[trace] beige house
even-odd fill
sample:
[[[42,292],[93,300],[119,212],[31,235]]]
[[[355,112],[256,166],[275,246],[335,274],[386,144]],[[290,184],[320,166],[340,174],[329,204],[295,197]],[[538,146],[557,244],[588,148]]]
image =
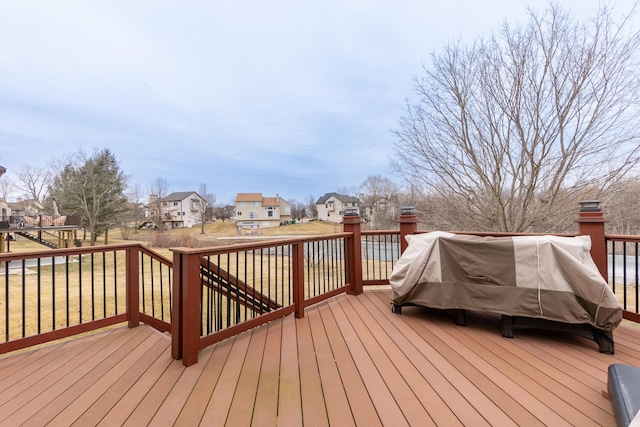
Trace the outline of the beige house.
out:
[[[235,203],[235,219],[238,227],[247,227],[251,229],[274,227],[289,223],[292,219],[291,212],[291,207],[289,203],[278,195],[275,197],[263,197],[261,193],[237,193]]]
[[[333,193],[327,193],[316,201],[316,205],[318,213],[318,220],[327,221],[338,223],[342,222],[344,210],[350,208],[355,208],[360,214],[359,209],[360,202],[357,197],[344,195],[331,192]]]
[[[163,198],[160,202],[161,203],[160,212],[161,220],[165,228],[188,228],[201,223],[201,210],[206,203],[204,199],[197,193],[192,190],[187,192],[174,192]],[[158,202],[154,195],[150,195],[149,209],[145,213],[145,217],[150,217],[157,216]]]
[[[11,202],[7,203],[10,209],[10,215],[16,217],[22,217],[27,216],[34,217],[41,213],[43,206],[36,200],[29,200],[31,199],[23,200],[19,199],[15,202]]]

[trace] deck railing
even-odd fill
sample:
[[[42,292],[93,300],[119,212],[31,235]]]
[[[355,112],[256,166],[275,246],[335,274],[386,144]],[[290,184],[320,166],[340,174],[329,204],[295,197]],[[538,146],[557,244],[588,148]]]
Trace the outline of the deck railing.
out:
[[[624,311],[623,314],[626,319],[635,321],[640,323],[640,301],[638,293],[640,256],[639,252],[640,240],[640,236],[606,235],[607,249],[607,274],[611,288],[616,295]]]
[[[349,267],[354,242],[352,233],[339,233],[321,237],[286,239],[257,243],[243,244],[206,248],[174,248],[175,283],[174,292],[174,314],[172,326],[172,353],[174,358],[183,359],[183,363],[188,366],[197,362],[197,354],[200,349],[254,327],[292,313],[301,318],[306,307],[343,292],[352,291],[351,273]]]
[[[400,216],[400,231],[361,231],[358,215],[344,217],[344,232],[320,237],[297,238],[206,248],[174,248],[172,261],[139,244],[116,245],[0,254],[0,353],[6,352],[124,322],[133,327],[142,322],[172,334],[172,355],[188,366],[197,362],[198,350],[221,340],[288,314],[302,317],[306,307],[344,292],[360,294],[363,286],[387,284],[395,263],[407,245],[405,235],[418,233],[416,217],[410,212]],[[609,277],[612,288],[620,298],[626,318],[640,323],[638,292],[638,247],[640,236],[605,236],[602,212],[581,212],[578,221],[581,233],[591,235],[593,258],[603,277]],[[473,233],[481,235],[497,235],[493,233]]]
[[[0,306],[2,310],[0,317],[0,353],[6,352],[70,336],[127,321],[131,327],[142,321],[164,331],[170,330],[171,299],[171,262],[137,244],[49,250],[25,253],[10,253],[0,254]]]
[[[366,286],[388,284],[388,280],[395,264],[400,257],[401,247],[401,233],[397,231],[363,231],[361,244],[362,248],[362,265],[363,285]]]

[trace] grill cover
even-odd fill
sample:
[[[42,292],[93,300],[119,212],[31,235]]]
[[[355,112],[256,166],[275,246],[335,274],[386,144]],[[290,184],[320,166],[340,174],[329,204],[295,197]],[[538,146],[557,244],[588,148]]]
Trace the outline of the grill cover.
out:
[[[546,236],[482,237],[441,232],[407,235],[408,247],[395,265],[391,275],[392,299],[398,305],[413,304],[442,309],[462,309],[545,319],[576,324],[588,324],[606,331],[612,331],[622,321],[622,310],[616,297],[600,274],[590,255],[591,242],[589,236],[564,237]]]

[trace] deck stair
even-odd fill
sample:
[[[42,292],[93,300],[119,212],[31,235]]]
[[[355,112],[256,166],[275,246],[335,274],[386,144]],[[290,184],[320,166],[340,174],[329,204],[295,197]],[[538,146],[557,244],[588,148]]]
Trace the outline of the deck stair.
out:
[[[201,259],[201,273],[204,278],[204,286],[212,288],[215,291],[251,309],[256,313],[263,314],[279,308],[282,306],[267,296],[237,278],[221,267],[205,259]]]
[[[39,235],[35,235],[30,233],[26,231],[15,231],[15,233],[28,239],[35,242],[39,243],[52,249],[56,249],[60,247],[51,240],[57,241],[58,237],[51,233],[45,231],[39,232]],[[49,240],[45,239],[46,236]]]

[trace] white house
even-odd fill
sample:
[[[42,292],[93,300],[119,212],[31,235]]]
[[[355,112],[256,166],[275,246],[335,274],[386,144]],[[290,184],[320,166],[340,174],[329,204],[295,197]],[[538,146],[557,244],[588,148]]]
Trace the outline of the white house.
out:
[[[316,205],[318,213],[318,220],[328,221],[338,223],[342,222],[344,210],[348,208],[355,208],[359,212],[359,199],[356,197],[344,195],[337,193],[327,193],[316,201]]]
[[[263,197],[262,193],[237,193],[235,203],[235,219],[238,227],[246,227],[255,229],[273,227],[288,223],[292,220],[291,211],[291,207],[288,202],[278,195],[275,197]]]
[[[201,223],[202,208],[206,205],[206,201],[197,193],[193,191],[187,192],[176,192],[172,193],[158,201],[154,195],[150,195],[150,200],[149,209],[145,213],[145,217],[152,217],[158,214],[158,209],[161,214],[161,220],[166,228],[188,228]]]

